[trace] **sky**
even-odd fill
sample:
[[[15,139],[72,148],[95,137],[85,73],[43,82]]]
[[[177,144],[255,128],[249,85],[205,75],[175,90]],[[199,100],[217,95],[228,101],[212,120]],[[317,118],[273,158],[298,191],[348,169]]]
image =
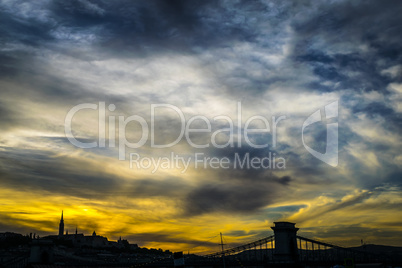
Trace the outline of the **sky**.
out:
[[[36,233],[41,236],[57,234],[61,211],[64,211],[65,230],[91,235],[93,231],[112,240],[122,237],[140,246],[205,253],[219,250],[219,235],[221,231],[229,248],[274,234],[270,228],[277,221],[290,221],[300,228],[299,235],[343,246],[355,246],[362,243],[402,246],[402,146],[401,142],[402,82],[402,3],[398,1],[91,1],[15,1],[1,0],[0,9],[0,232]],[[312,115],[319,116],[315,123],[304,123]],[[180,159],[189,160],[187,169]],[[322,155],[330,157],[332,161],[324,161]],[[156,166],[158,160],[165,166]]]

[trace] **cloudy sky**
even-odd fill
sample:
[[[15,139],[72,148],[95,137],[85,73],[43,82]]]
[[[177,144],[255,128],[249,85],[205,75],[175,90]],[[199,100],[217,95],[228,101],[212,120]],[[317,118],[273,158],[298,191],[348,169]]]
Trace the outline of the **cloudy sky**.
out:
[[[63,209],[66,229],[90,234],[94,231],[114,241],[120,236],[142,246],[198,252],[218,250],[218,235],[221,231],[230,247],[271,235],[273,222],[283,220],[296,222],[300,235],[346,246],[360,244],[360,240],[371,243],[401,246],[402,227],[402,147],[401,143],[402,81],[402,3],[398,1],[62,1],[15,1],[1,0],[0,12],[0,230],[45,235],[57,233],[60,214]],[[313,123],[304,129],[304,143],[317,152],[326,153],[327,123],[338,124],[338,164],[331,166],[310,154],[302,143],[302,123],[317,110],[324,115],[324,106],[338,101],[338,117]],[[286,163],[281,167],[239,168],[234,166],[236,159],[268,157],[270,153]],[[130,152],[139,159],[165,159],[170,166],[155,170],[134,164],[130,168]],[[229,160],[229,167],[195,167],[195,154]],[[72,135],[66,135],[66,117],[71,109],[83,103],[95,105],[94,109],[81,109],[74,114],[71,125]],[[180,113],[192,129],[206,129],[208,121],[212,130],[193,132],[181,137]],[[94,148],[80,148],[71,143],[72,137],[83,143],[98,142]],[[190,161],[186,170],[170,158],[172,154]],[[244,133],[244,129],[266,129],[266,121],[270,131]],[[156,109],[152,120],[151,104],[172,105]],[[156,148],[151,144],[169,144],[177,139],[177,143],[166,148]],[[148,135],[140,147],[124,146],[138,143],[144,135]],[[146,128],[130,116],[143,118]],[[105,104],[105,121],[98,113]],[[273,115],[277,119],[282,116],[274,131]],[[155,126],[151,141],[151,122]],[[101,146],[103,134],[106,138],[105,146]],[[258,116],[257,120],[246,121],[253,116]]]

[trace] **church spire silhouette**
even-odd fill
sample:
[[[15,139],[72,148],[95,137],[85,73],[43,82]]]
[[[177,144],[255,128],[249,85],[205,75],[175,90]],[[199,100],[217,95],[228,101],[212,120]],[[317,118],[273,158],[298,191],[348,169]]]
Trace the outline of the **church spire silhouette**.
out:
[[[64,232],[64,224],[63,215],[63,211],[62,209],[61,220],[60,218],[59,229],[59,236],[63,236]]]

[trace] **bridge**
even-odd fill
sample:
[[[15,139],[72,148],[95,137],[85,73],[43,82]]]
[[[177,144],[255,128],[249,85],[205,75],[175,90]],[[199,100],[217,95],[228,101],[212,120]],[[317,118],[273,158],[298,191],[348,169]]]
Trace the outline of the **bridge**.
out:
[[[223,250],[202,256],[191,255],[182,259],[181,263],[185,262],[185,267],[290,267],[335,267],[341,265],[337,267],[387,267],[390,265],[396,265],[397,260],[392,260],[390,256],[383,255],[356,249],[347,248],[308,238],[297,235],[298,228],[295,227],[295,223],[285,222],[274,222],[275,226],[271,227],[275,234],[243,245]],[[160,267],[161,263],[156,263],[154,266]],[[168,266],[169,261],[165,262],[164,266]],[[177,265],[177,267],[184,267],[183,265]]]

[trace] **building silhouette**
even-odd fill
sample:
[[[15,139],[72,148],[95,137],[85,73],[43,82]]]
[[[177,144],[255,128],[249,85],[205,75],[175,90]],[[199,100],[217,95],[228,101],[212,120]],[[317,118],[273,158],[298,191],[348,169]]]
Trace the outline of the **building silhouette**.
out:
[[[127,245],[133,249],[138,248],[138,244],[129,244],[127,240],[122,240],[120,235],[118,242],[110,241],[105,237],[97,234],[96,231],[93,231],[92,235],[85,235],[82,233],[78,233],[78,226],[76,226],[74,234],[69,234],[67,229],[64,233],[64,223],[63,212],[62,210],[59,226],[59,232],[58,236],[47,236],[47,238],[68,241],[75,247],[81,248],[82,247],[92,247],[97,248],[108,247],[123,248]]]

